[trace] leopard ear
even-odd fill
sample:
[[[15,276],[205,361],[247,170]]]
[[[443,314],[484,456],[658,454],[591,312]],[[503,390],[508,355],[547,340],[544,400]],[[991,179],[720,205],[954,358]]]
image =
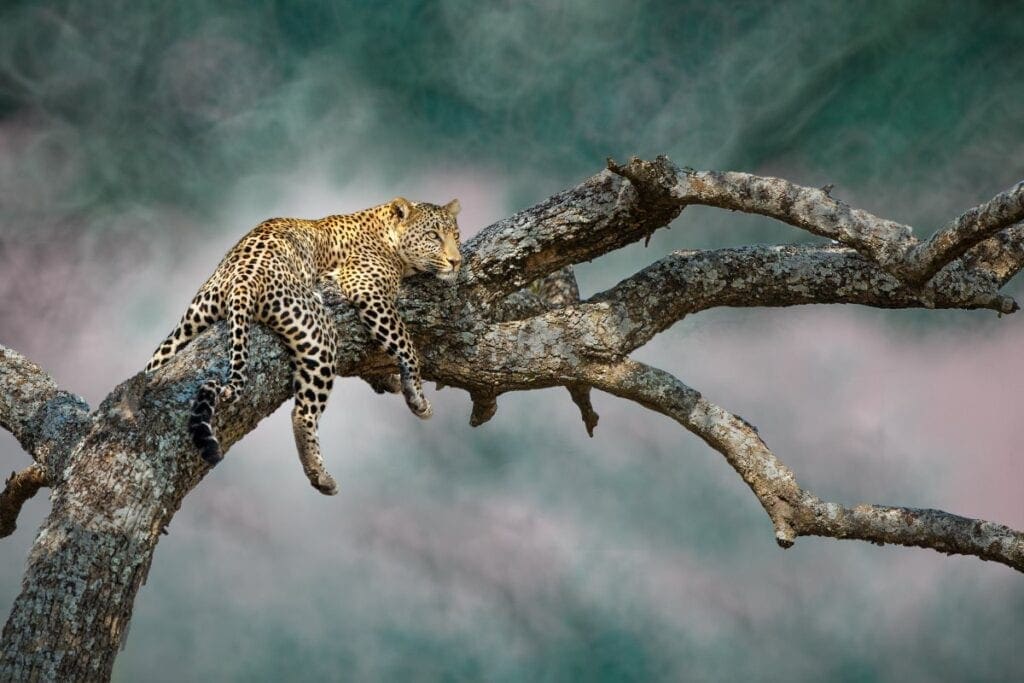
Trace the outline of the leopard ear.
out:
[[[458,199],[454,199],[449,202],[443,207],[446,210],[454,217],[458,215],[461,209],[460,203]]]
[[[391,210],[398,219],[400,221],[404,221],[410,214],[412,209],[412,205],[410,201],[402,197],[397,197],[390,202]]]

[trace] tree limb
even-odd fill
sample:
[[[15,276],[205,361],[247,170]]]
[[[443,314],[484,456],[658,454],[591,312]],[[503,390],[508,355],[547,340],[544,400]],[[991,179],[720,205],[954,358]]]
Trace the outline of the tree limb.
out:
[[[904,271],[906,280],[911,283],[924,283],[942,268],[965,253],[972,247],[1010,226],[1024,220],[1024,180],[1011,188],[997,195],[990,200],[966,211],[934,234],[926,241],[913,247],[907,255],[907,264]]]
[[[569,372],[574,358],[597,358],[607,361],[626,356],[687,315],[716,307],[767,307],[835,303],[866,305],[881,308],[929,308],[988,309],[1010,314],[1018,309],[1015,300],[996,291],[997,284],[988,270],[959,264],[939,274],[925,288],[911,289],[854,250],[839,246],[793,246],[777,245],[703,251],[677,251],[579,304],[551,310],[538,302],[517,307],[518,316],[478,328],[479,332],[466,338],[466,344],[477,347],[475,354],[465,347],[449,346],[451,354],[477,356],[489,349],[516,348],[515,356],[501,359],[501,375],[494,377],[493,386],[503,383],[515,389],[530,388],[513,383],[515,376],[530,376],[530,369],[549,368],[549,374]],[[479,379],[490,376],[495,367],[484,364],[473,368]]]
[[[24,503],[35,495],[41,487],[49,485],[49,480],[42,465],[35,463],[19,472],[13,472],[6,481],[4,490],[0,494],[0,538],[11,535],[16,529],[17,518]]]
[[[663,155],[652,161],[634,159],[622,166],[609,159],[609,170],[586,179],[583,183],[485,229],[467,244],[465,294],[490,303],[566,266],[590,260],[638,240],[667,225],[689,204],[700,204],[768,216],[848,246],[913,289],[921,284],[922,263],[930,270],[928,277],[998,233],[1001,225],[1009,239],[992,241],[985,250],[994,278],[1004,283],[1003,273],[1017,272],[1024,263],[1024,229],[1011,224],[1018,215],[1022,192],[1021,184],[958,218],[953,226],[970,223],[964,216],[979,215],[984,229],[947,229],[945,237],[936,237],[933,247],[922,248],[909,226],[875,216],[832,198],[829,189],[807,188],[782,179],[742,173],[681,170]]]
[[[47,478],[52,481],[58,481],[68,455],[80,439],[89,421],[89,407],[81,397],[59,388],[53,378],[34,363],[18,352],[0,345],[0,425],[14,436],[22,447],[38,463],[46,467]]]
[[[878,217],[833,198],[829,189],[803,187],[782,179],[735,172],[694,171],[686,173],[676,173],[677,182],[672,195],[682,204],[700,204],[767,216],[841,243],[860,252],[886,269],[902,260],[902,252],[911,236],[912,229],[908,226]]]
[[[588,365],[583,368],[582,377],[596,388],[633,401],[672,418],[720,452],[749,486],[767,513],[775,529],[776,541],[783,547],[790,547],[797,537],[811,535],[842,539],[855,539],[933,549],[948,554],[971,555],[1005,564],[1019,571],[1024,571],[1024,533],[996,523],[966,518],[941,511],[867,505],[850,508],[823,501],[800,488],[792,471],[778,459],[766,445],[753,425],[704,399],[699,393],[664,371],[633,361],[626,361],[613,365]]]
[[[849,206],[831,197],[831,187],[819,189],[800,186],[779,178],[758,176],[746,173],[680,170],[665,157],[658,157],[653,163],[633,158],[627,165],[619,165],[609,159],[609,170],[632,181],[642,196],[657,196],[666,207],[674,200],[680,209],[693,203],[767,216],[841,243],[858,251],[910,286],[921,285],[977,244],[1024,219],[1024,181],[958,217],[922,244],[914,235],[910,227]]]
[[[981,242],[966,252],[961,260],[969,270],[988,273],[1000,287],[1004,285],[1024,267],[1024,223],[1019,223]]]
[[[923,289],[911,289],[859,253],[841,246],[775,246],[746,247],[705,251],[677,251],[584,302],[583,306],[604,306],[604,313],[596,325],[617,330],[622,336],[620,351],[627,354],[687,315],[716,307],[770,307],[828,303],[857,304],[881,308],[929,308],[988,309],[1007,314],[1018,310],[1013,298],[999,293],[988,271],[961,268],[954,272],[940,274]]]
[[[466,293],[490,303],[566,266],[586,261],[627,245],[670,223],[683,209],[678,202],[645,200],[632,185],[613,173],[605,171],[589,178],[579,185],[494,224],[477,234],[465,247],[463,275],[468,286]]]
[[[930,548],[948,555],[956,554],[976,556],[984,560],[997,561],[1024,573],[1024,533],[998,523],[968,518],[934,509],[920,509],[871,505],[859,505],[852,508],[822,501],[811,495],[806,495],[794,513],[794,526],[798,536],[819,536],[840,539],[864,540],[881,545],[887,543],[913,547]]]

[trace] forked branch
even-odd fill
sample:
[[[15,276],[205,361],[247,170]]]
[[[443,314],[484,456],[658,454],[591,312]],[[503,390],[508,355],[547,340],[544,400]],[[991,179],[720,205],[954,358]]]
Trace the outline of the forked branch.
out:
[[[1024,220],[1024,180],[1012,188],[997,195],[992,199],[965,212],[924,242],[913,247],[907,255],[906,276],[909,282],[920,283],[925,282],[946,265],[965,254],[969,249],[1005,229]]]
[[[911,227],[876,216],[831,197],[831,188],[808,188],[779,178],[758,176],[746,173],[681,170],[663,156],[652,162],[633,159],[624,166],[609,160],[609,170],[630,180],[642,195],[658,196],[662,204],[669,205],[674,201],[680,209],[691,204],[711,206],[767,216],[853,248],[908,285],[917,286],[927,282],[942,269],[988,238],[1024,220],[1024,181],[958,217],[923,243],[914,236]]]

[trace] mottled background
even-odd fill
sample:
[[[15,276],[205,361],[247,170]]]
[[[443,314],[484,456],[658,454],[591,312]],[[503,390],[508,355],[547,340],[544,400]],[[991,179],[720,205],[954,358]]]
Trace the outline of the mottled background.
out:
[[[597,172],[608,156],[669,154],[679,165],[777,174],[810,186],[834,183],[836,197],[927,231],[1024,177],[1024,14],[1017,3],[867,2],[716,3],[676,2],[133,2],[6,2],[0,10],[0,342],[23,351],[95,405],[115,383],[137,371],[231,242],[258,220],[274,215],[316,216],[361,208],[401,194],[434,202],[460,197],[466,234]],[[417,422],[396,397],[377,397],[356,380],[337,388],[320,433],[342,494],[327,499],[310,490],[297,462],[284,408],[244,439],[187,500],[159,547],[115,673],[116,680],[756,680],[859,681],[1020,680],[1024,675],[1024,580],[1006,567],[924,551],[807,538],[783,553],[756,501],[719,455],[666,419],[604,395],[594,396],[602,422],[589,440],[564,390],[502,397],[495,420],[471,431],[465,394],[432,390],[435,419]],[[785,310],[720,310],[685,320],[638,353],[751,421],[809,489],[835,500],[935,507],[1024,527],[1019,421],[1024,319],[977,312],[885,312],[847,307],[811,307]],[[813,239],[763,219],[693,207],[646,249],[637,246],[578,269],[585,296],[673,249]],[[42,495],[27,508],[16,536],[0,542],[0,614],[16,596],[27,551],[48,504]],[[0,465],[9,471],[28,462],[7,433],[0,435]]]

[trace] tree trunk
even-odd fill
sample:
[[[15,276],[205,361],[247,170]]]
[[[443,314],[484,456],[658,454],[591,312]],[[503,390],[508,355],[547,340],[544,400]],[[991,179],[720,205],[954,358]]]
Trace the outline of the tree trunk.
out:
[[[1001,525],[930,510],[829,503],[804,490],[749,423],[710,402],[670,374],[628,359],[629,354],[684,316],[717,306],[784,306],[808,303],[855,303],[877,307],[984,308],[1012,314],[1018,305],[998,291],[1024,264],[1024,183],[963,214],[923,243],[908,228],[852,208],[820,190],[745,174],[685,172],[663,158],[610,166],[580,185],[484,230],[464,248],[465,265],[455,288],[417,277],[409,282],[399,306],[422,355],[424,378],[466,390],[472,399],[471,424],[480,425],[494,415],[500,393],[564,385],[592,435],[597,419],[588,397],[592,386],[670,416],[723,454],[761,503],[783,548],[803,535],[864,539],[973,555],[1024,571],[1024,534]],[[223,323],[214,326],[154,375],[139,374],[120,385],[92,413],[80,398],[57,388],[46,373],[14,351],[0,348],[0,425],[12,432],[36,463],[10,480],[0,499],[0,533],[10,533],[22,502],[43,483],[52,489],[52,508],[31,550],[23,585],[3,632],[0,678],[7,680],[92,680],[108,678],[161,533],[208,469],[189,441],[186,425],[190,404],[201,382],[227,373],[227,333]],[[763,214],[834,241],[820,246],[761,246],[724,250],[675,252],[606,291],[580,302],[571,266],[650,236],[692,203]],[[289,360],[280,340],[258,327],[252,337],[249,384],[238,401],[218,412],[216,427],[225,451],[289,398]],[[385,358],[369,349],[367,337],[346,302],[330,302],[342,341],[337,374],[370,377],[391,371]]]

